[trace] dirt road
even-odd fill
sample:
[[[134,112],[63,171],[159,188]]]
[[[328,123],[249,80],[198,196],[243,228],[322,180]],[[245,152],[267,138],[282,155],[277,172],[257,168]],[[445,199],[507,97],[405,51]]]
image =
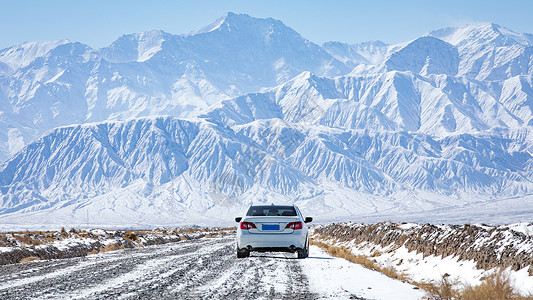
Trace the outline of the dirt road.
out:
[[[366,281],[361,287],[352,282],[362,283],[356,278],[346,278],[342,281],[334,281],[321,288],[321,275],[330,280],[332,276],[367,276],[356,272],[373,272],[347,262],[329,257],[316,248],[312,248],[310,257],[304,260],[297,260],[294,254],[274,253],[252,253],[252,257],[244,259],[236,259],[234,237],[209,238],[149,247],[115,251],[78,258],[31,262],[0,267],[0,299],[22,299],[41,298],[52,299],[246,299],[317,299],[332,298],[363,299],[367,297],[386,299],[379,295],[369,293],[372,289]],[[423,294],[402,282],[395,283],[407,292],[405,299],[416,299]],[[378,282],[376,289],[391,285],[386,282]],[[392,280],[383,276],[385,281]]]

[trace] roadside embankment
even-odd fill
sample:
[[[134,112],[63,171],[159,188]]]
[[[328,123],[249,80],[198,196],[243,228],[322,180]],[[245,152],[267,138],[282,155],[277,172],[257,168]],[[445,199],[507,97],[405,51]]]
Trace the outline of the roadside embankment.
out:
[[[369,224],[345,223],[324,225],[315,227],[312,236],[313,243],[346,256],[354,256],[353,260],[376,270],[391,274],[391,276],[427,287],[446,284],[457,291],[469,287],[481,285],[487,278],[498,272],[505,274],[517,292],[524,295],[533,292],[533,235],[533,224],[517,224],[506,226],[472,225],[440,225],[385,222],[387,223]]]

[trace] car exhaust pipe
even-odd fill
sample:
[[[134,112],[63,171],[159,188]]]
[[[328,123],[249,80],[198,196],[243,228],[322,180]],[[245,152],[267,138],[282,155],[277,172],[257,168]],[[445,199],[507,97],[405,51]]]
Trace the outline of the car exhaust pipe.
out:
[[[290,252],[292,253],[296,252],[296,247],[293,245],[292,244],[289,248]]]

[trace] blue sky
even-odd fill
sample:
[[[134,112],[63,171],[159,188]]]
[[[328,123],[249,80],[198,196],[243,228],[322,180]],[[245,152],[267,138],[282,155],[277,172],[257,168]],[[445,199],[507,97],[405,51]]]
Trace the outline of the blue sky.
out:
[[[160,0],[156,1],[118,0],[96,1],[67,0],[55,1],[0,0],[0,49],[26,41],[40,41],[64,39],[85,43],[94,48],[107,46],[121,35],[155,29],[159,29],[176,34],[186,33],[200,28],[212,22],[227,12],[246,13],[255,17],[272,17],[280,20],[310,40],[319,44],[332,40],[353,43],[371,40],[381,40],[388,43],[403,42],[417,37],[432,30],[472,23],[494,22],[515,31],[533,33],[533,0],[481,1],[454,0],[436,1],[427,0],[399,1],[372,0],[362,1],[335,0],[325,1],[305,0],[263,1],[243,0],[227,1],[217,0],[179,1]]]

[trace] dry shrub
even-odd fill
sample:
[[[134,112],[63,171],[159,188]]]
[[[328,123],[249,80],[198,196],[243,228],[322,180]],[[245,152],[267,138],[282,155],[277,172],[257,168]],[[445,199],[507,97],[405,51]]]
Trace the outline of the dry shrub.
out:
[[[27,245],[31,245],[35,246],[40,245],[43,243],[38,239],[36,239],[32,238],[30,234],[26,233],[21,235],[16,235],[14,236],[16,240],[23,244]]]
[[[132,232],[128,232],[124,235],[124,239],[126,239],[128,241],[133,242],[138,240],[138,235],[137,237],[136,233]]]
[[[533,295],[523,296],[515,291],[509,273],[502,270],[500,270],[483,279],[482,284],[475,286],[467,285],[457,298],[459,300],[512,300],[533,299]]]
[[[7,234],[0,234],[0,247],[6,247],[11,246],[11,244],[9,240],[6,235]]]
[[[100,248],[100,252],[106,252],[113,251],[121,249],[121,247],[120,245],[116,243],[112,243]]]
[[[21,263],[25,263],[37,260],[39,260],[39,257],[31,256],[27,257],[25,257],[20,260],[19,262]]]
[[[100,253],[99,252],[99,250],[97,249],[95,249],[87,253],[87,255],[92,255]]]
[[[441,280],[437,284],[430,282],[416,283],[418,282],[411,282],[415,285],[421,288],[434,297],[434,299],[443,300],[447,300],[458,299],[459,292],[457,288],[460,282],[456,281],[449,280],[449,274],[444,274]]]

